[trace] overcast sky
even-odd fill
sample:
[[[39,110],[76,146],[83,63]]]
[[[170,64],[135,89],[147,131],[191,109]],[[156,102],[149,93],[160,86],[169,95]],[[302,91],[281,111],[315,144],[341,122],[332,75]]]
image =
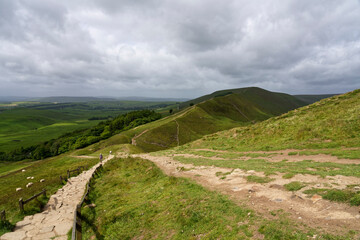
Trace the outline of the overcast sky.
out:
[[[0,96],[116,96],[195,97],[222,89],[256,86],[270,90],[294,94],[303,93],[340,93],[360,88],[360,0],[270,0],[139,0],[0,0]]]

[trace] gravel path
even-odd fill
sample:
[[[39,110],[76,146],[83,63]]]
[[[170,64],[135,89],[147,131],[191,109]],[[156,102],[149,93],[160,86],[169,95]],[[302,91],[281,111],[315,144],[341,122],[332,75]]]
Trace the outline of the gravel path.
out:
[[[66,184],[53,195],[50,197],[49,201],[45,207],[43,212],[35,214],[36,215],[27,216],[21,221],[17,223],[14,232],[10,232],[5,234],[0,237],[0,240],[33,240],[44,239],[67,240],[67,234],[72,227],[73,223],[74,213],[77,204],[80,202],[85,190],[86,185],[92,174],[100,164],[100,162],[88,170],[75,177],[70,178]],[[101,163],[105,163],[115,156],[110,155]]]

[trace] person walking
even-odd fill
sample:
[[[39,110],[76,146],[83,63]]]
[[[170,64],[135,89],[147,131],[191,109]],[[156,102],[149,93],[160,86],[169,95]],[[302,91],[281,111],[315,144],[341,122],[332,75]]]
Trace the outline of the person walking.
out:
[[[101,152],[99,157],[100,161],[101,163],[103,159],[103,156]]]

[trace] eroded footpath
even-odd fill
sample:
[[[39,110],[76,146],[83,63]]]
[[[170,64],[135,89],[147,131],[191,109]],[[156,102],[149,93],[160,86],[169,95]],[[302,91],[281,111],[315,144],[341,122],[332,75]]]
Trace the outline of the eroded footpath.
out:
[[[10,232],[5,234],[0,237],[0,240],[33,240],[44,239],[67,240],[67,234],[71,229],[73,224],[74,212],[78,203],[80,202],[85,190],[86,185],[94,171],[101,163],[99,162],[90,169],[81,173],[78,176],[70,178],[66,184],[53,195],[50,198],[47,204],[44,208],[43,212],[33,215],[27,216],[21,221],[17,223],[14,232]],[[109,155],[102,163],[103,164],[114,157],[113,155]]]
[[[274,217],[274,211],[281,211],[286,213],[289,217],[295,221],[306,225],[312,228],[316,228],[327,233],[340,234],[345,234],[350,230],[356,230],[360,229],[360,208],[343,203],[332,202],[319,198],[309,198],[304,194],[299,191],[295,192],[287,191],[283,185],[293,181],[300,181],[315,185],[314,187],[321,188],[330,183],[334,184],[340,188],[344,187],[349,184],[359,184],[359,178],[338,175],[331,177],[322,178],[318,176],[297,174],[291,179],[284,179],[281,174],[274,176],[274,180],[266,184],[247,182],[246,177],[250,175],[261,176],[265,176],[263,172],[248,171],[210,166],[195,166],[192,164],[184,164],[177,161],[171,157],[163,156],[153,156],[149,154],[141,154],[132,156],[147,159],[153,162],[164,171],[167,175],[190,178],[208,189],[218,191],[229,196],[240,205],[244,203],[261,215],[270,219]],[[220,177],[217,173],[228,172],[225,179]]]

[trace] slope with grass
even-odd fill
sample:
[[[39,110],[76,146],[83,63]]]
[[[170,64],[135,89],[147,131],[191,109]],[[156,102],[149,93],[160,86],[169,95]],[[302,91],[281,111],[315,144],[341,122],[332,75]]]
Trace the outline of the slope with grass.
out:
[[[347,147],[345,148],[360,147],[360,89],[355,91],[325,99],[311,105],[300,108],[284,114],[253,125],[234,129],[207,136],[198,141],[192,143],[187,147],[198,148],[222,149],[243,151],[254,150],[274,150],[292,148],[302,149],[307,148],[314,149]]]
[[[238,92],[216,97],[197,104],[161,120],[140,127],[131,131],[122,133],[121,136],[117,136],[112,139],[119,139],[118,144],[131,144],[141,151],[149,152],[166,149],[187,143],[200,138],[205,135],[234,127],[250,125],[256,122],[264,120],[296,108],[305,104],[289,95],[271,92],[258,88],[245,88]]]
[[[306,105],[303,101],[290,95],[283,93],[272,92],[256,87],[249,87],[245,88],[231,89],[217,91],[213,93],[199,97],[199,98],[194,99],[181,103],[180,106],[182,108],[189,106],[191,104],[196,104],[215,98],[229,95],[234,94],[240,95],[258,104],[268,104],[268,106],[271,106],[271,103],[281,102],[282,103],[287,102],[298,107]],[[264,99],[268,100],[268,102],[263,102]]]

